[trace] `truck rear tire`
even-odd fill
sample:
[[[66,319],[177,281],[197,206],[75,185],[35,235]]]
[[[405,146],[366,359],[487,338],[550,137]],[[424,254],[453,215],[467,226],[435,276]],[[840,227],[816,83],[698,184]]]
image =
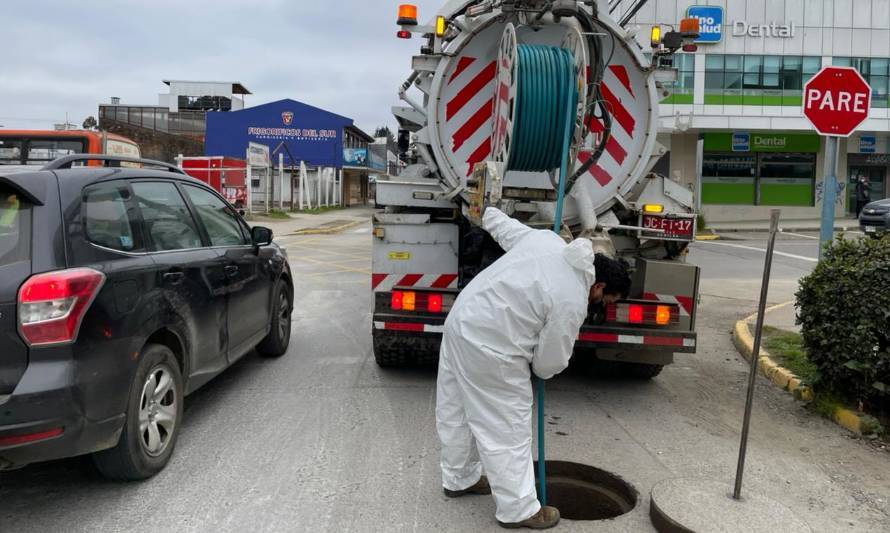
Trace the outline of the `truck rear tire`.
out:
[[[378,366],[385,368],[428,367],[434,367],[438,362],[440,340],[436,338],[432,339],[425,337],[396,335],[378,330],[373,330],[373,347],[375,360]]]

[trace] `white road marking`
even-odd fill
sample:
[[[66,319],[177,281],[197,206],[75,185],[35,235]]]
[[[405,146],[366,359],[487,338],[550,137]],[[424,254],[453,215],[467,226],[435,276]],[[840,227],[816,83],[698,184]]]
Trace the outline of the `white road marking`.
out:
[[[371,229],[370,227],[365,227],[354,230],[350,233],[357,234],[365,234],[370,233]]]
[[[711,245],[731,247],[741,249],[766,253],[766,249],[759,248],[736,244],[714,241],[702,241],[701,245]],[[774,250],[775,255],[811,262],[816,263],[819,259]]]
[[[818,240],[819,238],[820,237],[807,235],[791,232],[785,231],[780,229],[779,231],[784,234],[787,235],[799,237],[809,239]]]

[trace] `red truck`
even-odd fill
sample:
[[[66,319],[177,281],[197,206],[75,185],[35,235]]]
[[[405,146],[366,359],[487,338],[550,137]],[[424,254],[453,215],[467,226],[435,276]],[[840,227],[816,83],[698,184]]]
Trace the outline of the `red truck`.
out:
[[[244,208],[247,204],[246,175],[246,160],[222,156],[209,156],[205,157],[181,157],[179,165],[188,175],[206,183],[216,190],[238,209]]]

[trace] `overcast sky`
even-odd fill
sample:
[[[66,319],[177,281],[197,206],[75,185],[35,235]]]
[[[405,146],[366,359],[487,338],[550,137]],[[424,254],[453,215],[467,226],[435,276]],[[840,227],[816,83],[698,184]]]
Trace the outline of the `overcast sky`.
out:
[[[3,51],[0,60],[0,124],[7,128],[49,129],[66,118],[79,126],[87,116],[96,115],[98,103],[108,103],[111,96],[119,96],[124,104],[157,105],[157,95],[166,91],[161,79],[240,81],[254,94],[246,96],[248,107],[289,97],[354,119],[357,125],[370,133],[380,124],[396,126],[389,109],[397,102],[397,87],[409,74],[411,55],[419,50],[421,39],[402,40],[395,37],[397,0],[32,0],[3,2]],[[421,22],[434,15],[445,0],[418,0]]]

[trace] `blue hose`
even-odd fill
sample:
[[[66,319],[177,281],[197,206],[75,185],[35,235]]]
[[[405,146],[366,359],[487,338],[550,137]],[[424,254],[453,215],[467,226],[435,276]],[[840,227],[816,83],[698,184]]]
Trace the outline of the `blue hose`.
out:
[[[508,170],[527,171],[551,171],[558,167],[560,171],[553,231],[560,234],[569,152],[575,125],[575,117],[579,95],[576,72],[572,55],[567,49],[536,45],[519,45],[517,55],[519,60],[516,111],[514,115],[514,137],[507,166]],[[545,383],[543,379],[536,377],[537,424],[538,430],[538,477],[539,483],[538,498],[543,507],[547,502],[546,485],[544,417],[545,394]]]

